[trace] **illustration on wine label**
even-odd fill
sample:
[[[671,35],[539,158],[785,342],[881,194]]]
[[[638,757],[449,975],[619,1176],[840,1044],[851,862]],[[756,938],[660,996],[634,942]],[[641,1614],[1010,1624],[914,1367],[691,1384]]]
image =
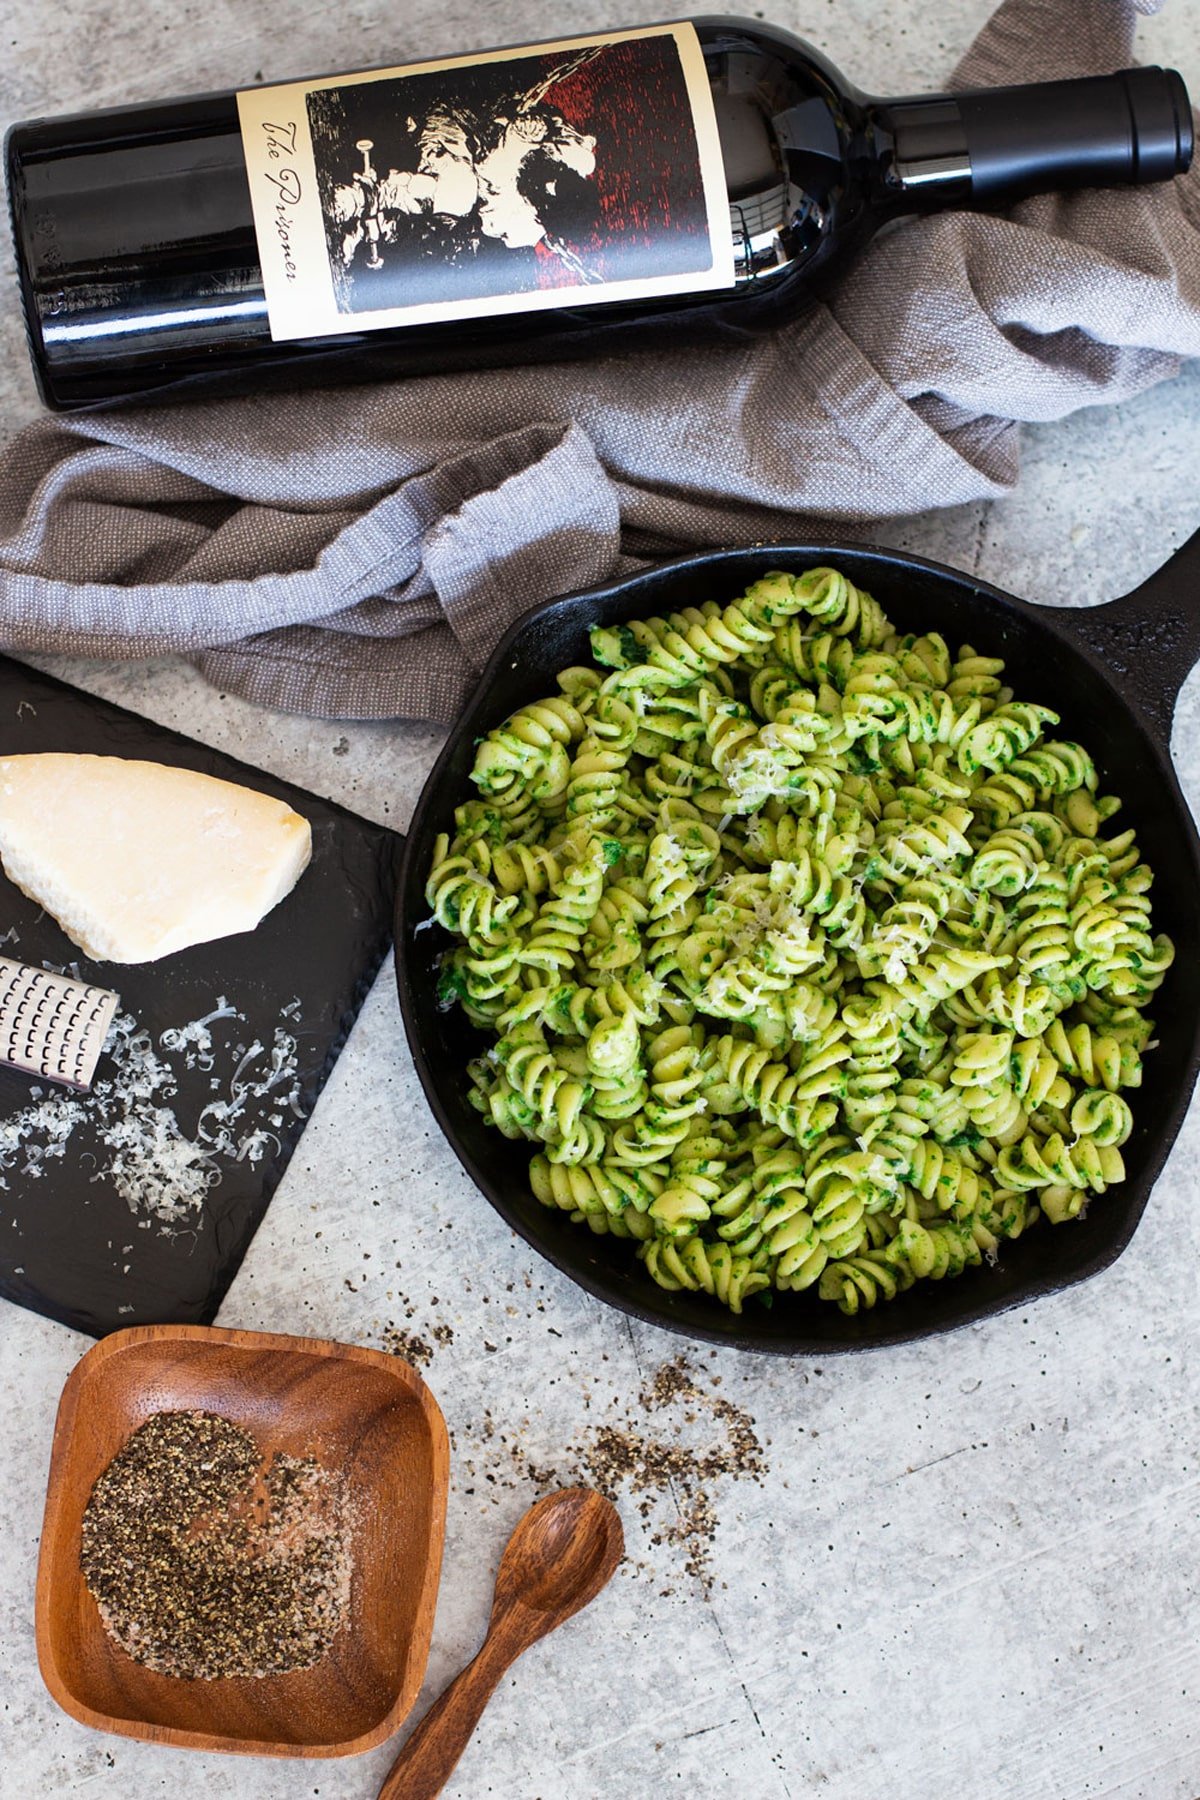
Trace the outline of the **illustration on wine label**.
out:
[[[710,85],[694,26],[676,24],[241,93],[238,106],[272,337],[277,340],[560,306],[687,293],[733,285],[734,263],[726,184]]]

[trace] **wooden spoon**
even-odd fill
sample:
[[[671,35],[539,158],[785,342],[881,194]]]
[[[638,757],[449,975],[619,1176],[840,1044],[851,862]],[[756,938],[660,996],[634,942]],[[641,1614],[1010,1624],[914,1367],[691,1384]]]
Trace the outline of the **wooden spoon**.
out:
[[[488,1632],[478,1653],[431,1707],[403,1747],[379,1791],[378,1800],[435,1800],[453,1771],[502,1675],[521,1653],[592,1601],[612,1576],[625,1553],[620,1517],[612,1503],[593,1489],[577,1485],[542,1497],[526,1512],[513,1531],[500,1562]]]

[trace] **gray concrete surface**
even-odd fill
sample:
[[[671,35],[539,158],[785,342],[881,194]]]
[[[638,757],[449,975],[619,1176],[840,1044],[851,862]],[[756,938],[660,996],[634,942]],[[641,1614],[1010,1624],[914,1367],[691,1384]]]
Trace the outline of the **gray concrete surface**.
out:
[[[657,1794],[778,1800],[1193,1800],[1200,1791],[1200,1508],[1198,1121],[1194,1109],[1133,1245],[1110,1272],[1087,1286],[935,1342],[847,1361],[779,1363],[685,1345],[603,1309],[533,1257],[479,1198],[444,1145],[416,1085],[385,969],[221,1315],[225,1324],[395,1344],[390,1328],[419,1334],[433,1354],[426,1370],[454,1435],[445,1569],[422,1707],[474,1650],[486,1621],[493,1569],[509,1530],[544,1478],[585,1473],[602,1425],[627,1426],[654,1371],[685,1349],[701,1395],[689,1424],[678,1407],[655,1416],[665,1440],[704,1447],[725,1432],[713,1396],[746,1410],[762,1448],[763,1474],[712,1482],[711,1588],[687,1572],[678,1490],[622,1494],[630,1560],[593,1609],[525,1658],[505,1681],[447,1791],[459,1800],[646,1800]],[[253,0],[117,8],[104,0],[7,0],[0,12],[0,115],[10,116],[386,60],[671,15],[673,8],[540,0],[281,7]],[[1200,369],[1127,405],[1027,433],[1022,485],[1003,503],[897,523],[880,535],[1047,602],[1091,604],[1130,588],[1200,523]],[[375,1793],[388,1753],[331,1765],[197,1757],[90,1733],[57,1711],[39,1681],[32,1639],[33,1582],[45,1474],[58,1391],[87,1340],[16,1309],[0,1312],[4,1447],[0,1463],[0,1796],[139,1800],[179,1791],[224,1800],[355,1800]],[[284,720],[215,694],[185,667],[58,664],[65,677],[402,827],[439,744],[435,731]],[[767,14],[818,43],[866,86],[899,93],[937,86],[988,10],[984,0],[775,0]],[[0,434],[37,413],[7,273],[0,281]],[[1178,63],[1200,91],[1200,16],[1177,0],[1142,32],[1142,57]],[[1200,798],[1200,688],[1192,681],[1176,715],[1175,752],[1192,804]]]

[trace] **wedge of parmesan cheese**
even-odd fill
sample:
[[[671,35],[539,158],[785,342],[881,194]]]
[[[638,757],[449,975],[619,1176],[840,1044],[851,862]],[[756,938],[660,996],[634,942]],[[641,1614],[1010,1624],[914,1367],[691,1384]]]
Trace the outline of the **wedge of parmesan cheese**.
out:
[[[95,961],[144,964],[193,945],[252,929],[291,890],[311,858],[311,830],[308,822],[283,802],[241,786],[184,769],[117,757],[48,753],[0,758],[0,859],[9,878],[56,919],[73,942]]]

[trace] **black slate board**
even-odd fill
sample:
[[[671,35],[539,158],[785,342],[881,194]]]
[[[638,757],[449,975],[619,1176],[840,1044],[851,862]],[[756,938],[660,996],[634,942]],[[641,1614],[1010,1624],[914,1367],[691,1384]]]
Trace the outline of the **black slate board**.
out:
[[[313,860],[293,891],[254,931],[195,947],[151,964],[123,966],[90,962],[51,919],[0,874],[0,954],[65,971],[120,992],[120,1013],[136,1023],[110,1039],[86,1097],[0,1067],[0,1295],[97,1337],[134,1323],[211,1322],[257,1228],[390,943],[400,838],[325,800],[19,664],[0,658],[0,756],[52,750],[126,756],[189,768],[281,797],[312,823]],[[174,1191],[189,1196],[174,1222],[147,1208]],[[234,1011],[196,1027],[224,999]]]

